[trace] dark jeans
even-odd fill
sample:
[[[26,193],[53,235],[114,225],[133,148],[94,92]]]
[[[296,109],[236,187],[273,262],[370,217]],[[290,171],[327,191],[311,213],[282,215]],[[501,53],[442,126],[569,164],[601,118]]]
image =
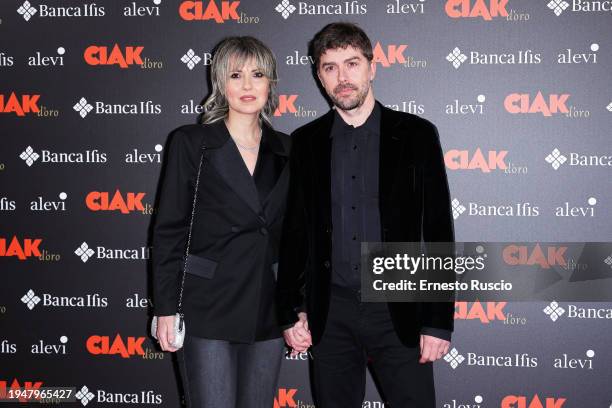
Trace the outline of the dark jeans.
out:
[[[328,318],[321,341],[313,347],[313,364],[314,392],[317,408],[361,408],[365,393],[366,367],[369,359],[376,378],[386,401],[386,407],[395,408],[435,408],[435,394],[432,363],[419,364],[420,349],[406,347],[401,343],[394,330],[386,303],[360,303],[358,293],[332,285],[332,293]]]
[[[187,405],[190,408],[271,408],[277,391],[277,384],[284,347],[284,340],[280,338],[247,344],[235,343],[222,340],[207,339],[186,335],[183,348],[177,354]]]

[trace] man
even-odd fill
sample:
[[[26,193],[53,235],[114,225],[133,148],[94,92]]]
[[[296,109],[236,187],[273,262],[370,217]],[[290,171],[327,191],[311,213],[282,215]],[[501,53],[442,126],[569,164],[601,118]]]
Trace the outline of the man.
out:
[[[311,42],[317,77],[335,107],[326,114],[292,133],[291,178],[278,270],[278,298],[285,339],[295,354],[313,345],[313,389],[317,408],[361,407],[365,392],[366,365],[369,359],[389,407],[435,407],[432,362],[442,357],[448,350],[453,324],[453,303],[362,303],[360,297],[360,242],[454,242],[454,234],[449,193],[442,152],[436,128],[433,124],[414,115],[390,110],[375,100],[371,83],[377,74],[370,40],[359,27],[348,23],[332,23],[321,30]]]

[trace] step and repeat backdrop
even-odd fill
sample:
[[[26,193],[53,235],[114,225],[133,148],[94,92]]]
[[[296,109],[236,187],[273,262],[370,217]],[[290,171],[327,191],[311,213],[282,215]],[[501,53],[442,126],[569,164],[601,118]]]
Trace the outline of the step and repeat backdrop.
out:
[[[74,387],[77,399],[60,406],[181,406],[181,392],[173,355],[161,352],[149,335],[151,227],[167,135],[179,125],[197,122],[208,87],[207,73],[213,46],[228,35],[255,35],[271,47],[278,59],[280,104],[274,116],[276,128],[288,133],[329,110],[313,76],[307,41],[327,23],[340,20],[358,23],[372,39],[378,70],[374,83],[375,97],[388,107],[430,119],[439,129],[451,188],[457,241],[606,242],[612,240],[612,133],[612,1],[578,0],[244,0],[236,1],[104,0],[2,0],[0,10],[0,397],[15,388]],[[456,308],[456,325],[450,354],[435,364],[437,407],[602,408],[612,407],[612,350],[612,303],[551,302],[460,302]],[[274,407],[314,407],[309,384],[307,354],[284,359]],[[384,407],[370,376],[363,407]],[[536,247],[527,247],[523,262],[532,262]],[[568,262],[568,272],[582,265]]]

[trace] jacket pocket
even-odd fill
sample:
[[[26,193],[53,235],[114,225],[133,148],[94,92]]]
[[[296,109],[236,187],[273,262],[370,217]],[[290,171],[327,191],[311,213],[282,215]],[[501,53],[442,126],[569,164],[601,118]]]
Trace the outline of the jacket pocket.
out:
[[[187,258],[186,267],[186,272],[200,277],[210,279],[214,277],[216,268],[218,264],[218,262],[202,257],[197,256],[192,254],[188,254]]]

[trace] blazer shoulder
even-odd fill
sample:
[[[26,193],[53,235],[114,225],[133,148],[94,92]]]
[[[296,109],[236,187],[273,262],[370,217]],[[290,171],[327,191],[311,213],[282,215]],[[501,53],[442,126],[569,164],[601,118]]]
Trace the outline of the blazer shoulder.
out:
[[[202,125],[194,124],[185,124],[173,129],[170,133],[171,142],[176,140],[176,143],[194,144],[197,142],[201,142],[203,137]]]
[[[289,154],[291,147],[292,138],[289,134],[276,130],[275,131],[275,132],[278,138],[281,142],[286,153]]]
[[[435,124],[429,120],[420,116],[410,113],[406,112],[396,111],[389,108],[385,109],[389,109],[390,113],[388,113],[404,126],[409,126],[421,128],[432,131],[437,131]]]
[[[208,124],[188,124],[180,126],[172,131],[181,138],[184,143],[197,150],[203,146],[210,148],[216,148],[221,146],[229,139],[223,120]]]
[[[300,138],[304,135],[311,135],[315,131],[325,124],[326,122],[330,120],[334,110],[330,110],[330,111],[318,118],[301,126],[293,131],[291,134],[292,138],[296,137]]]

